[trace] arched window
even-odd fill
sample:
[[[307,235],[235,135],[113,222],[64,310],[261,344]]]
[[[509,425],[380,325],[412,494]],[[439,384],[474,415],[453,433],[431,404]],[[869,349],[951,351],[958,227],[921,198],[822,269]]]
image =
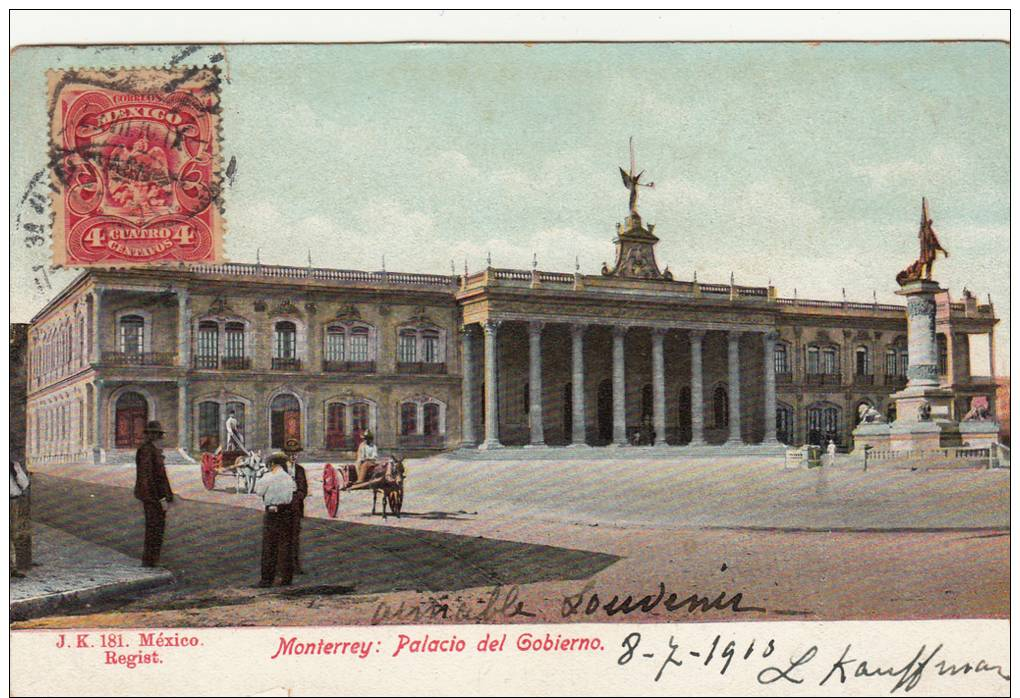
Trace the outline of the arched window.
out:
[[[129,354],[142,354],[144,350],[145,319],[139,315],[126,315],[121,317],[119,322],[120,342],[120,351]]]
[[[399,445],[405,448],[440,448],[444,446],[446,429],[445,418],[445,405],[436,399],[426,396],[419,396],[406,399],[399,404]]]
[[[827,375],[831,375],[839,372],[838,351],[833,347],[826,347],[822,349],[821,358],[821,372]]]
[[[440,406],[435,403],[428,403],[423,406],[423,426],[422,431],[425,436],[435,436],[440,434]]]
[[[295,439],[300,442],[302,438],[301,419],[301,404],[295,395],[288,393],[281,393],[272,399],[270,407],[271,447],[279,449],[284,447],[288,440]]]
[[[417,333],[410,329],[400,330],[398,344],[398,361],[402,363],[412,363],[417,361]]]
[[[776,375],[785,375],[790,373],[790,370],[787,344],[783,342],[776,342],[774,350],[774,367]]]
[[[326,449],[339,450],[350,448],[346,438],[345,432],[346,424],[346,405],[343,403],[328,403],[327,410]]]
[[[400,419],[400,432],[401,436],[407,436],[417,434],[417,417],[418,407],[416,403],[412,402],[406,402],[401,404]]]
[[[793,412],[792,408],[781,403],[777,403],[776,410],[776,437],[781,443],[789,445],[793,442]]]
[[[296,344],[297,330],[295,323],[290,321],[280,321],[275,324],[272,363],[272,369],[294,370],[299,369],[300,365],[297,355],[297,348]]]
[[[224,336],[223,369],[243,369],[248,368],[248,361],[245,348],[245,326],[243,322],[232,321],[225,323]]]
[[[857,376],[869,376],[872,374],[871,365],[871,359],[870,350],[865,346],[858,346],[855,351],[855,372]]]
[[[821,373],[820,368],[820,363],[819,359],[820,351],[818,347],[813,345],[807,347],[806,352],[807,362],[806,360],[807,373],[812,374],[817,374]]]
[[[203,321],[199,323],[197,349],[195,357],[195,368],[204,369],[218,369],[219,349],[219,324],[214,321]]]
[[[398,329],[397,338],[397,371],[403,373],[441,374],[446,372],[446,351],[445,330],[427,323],[419,322]]]
[[[199,449],[204,452],[214,452],[220,445],[220,430],[221,426],[220,411],[220,404],[212,401],[207,401],[199,403],[199,413],[198,436]]]
[[[346,361],[346,329],[341,326],[328,326],[326,335],[325,358],[327,362],[342,362]]]
[[[885,359],[885,372],[887,376],[894,376],[898,375],[897,356],[897,350],[891,347],[886,350]]]
[[[729,410],[728,393],[724,386],[720,385],[715,388],[713,395],[713,407],[714,423],[716,428],[728,427],[729,423]]]
[[[350,334],[350,361],[355,362],[365,362],[370,361],[369,342],[369,328],[361,326],[356,326],[351,329]]]
[[[830,440],[840,445],[841,439],[840,411],[838,407],[823,403],[814,405],[808,408],[808,443],[821,446],[827,445]]]
[[[424,330],[420,333],[422,348],[422,360],[427,363],[437,363],[441,361],[440,354],[440,343],[439,332],[435,330]]]

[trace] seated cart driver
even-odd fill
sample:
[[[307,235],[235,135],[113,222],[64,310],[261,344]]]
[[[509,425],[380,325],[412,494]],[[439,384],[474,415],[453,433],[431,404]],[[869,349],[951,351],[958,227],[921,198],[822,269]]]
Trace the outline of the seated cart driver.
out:
[[[357,449],[356,460],[357,482],[360,483],[366,481],[369,470],[375,465],[378,456],[378,449],[374,442],[374,435],[370,430],[365,433],[362,442]]]

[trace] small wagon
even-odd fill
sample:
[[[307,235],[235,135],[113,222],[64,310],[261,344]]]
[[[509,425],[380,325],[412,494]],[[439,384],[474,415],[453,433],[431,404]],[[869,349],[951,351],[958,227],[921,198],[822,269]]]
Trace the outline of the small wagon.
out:
[[[249,494],[253,492],[255,483],[266,471],[266,467],[257,452],[234,451],[221,451],[214,453],[203,453],[201,460],[201,476],[204,487],[208,490],[214,489],[217,477],[225,475],[235,478],[235,493],[245,492]]]
[[[373,493],[372,515],[376,514],[376,507],[379,494],[383,494],[382,517],[387,518],[387,507],[397,518],[401,516],[404,491],[405,470],[402,459],[389,457],[370,463],[365,480],[358,482],[356,465],[352,463],[336,465],[326,464],[323,471],[323,488],[325,505],[328,513],[334,519],[337,515],[339,504],[340,492],[371,489]]]

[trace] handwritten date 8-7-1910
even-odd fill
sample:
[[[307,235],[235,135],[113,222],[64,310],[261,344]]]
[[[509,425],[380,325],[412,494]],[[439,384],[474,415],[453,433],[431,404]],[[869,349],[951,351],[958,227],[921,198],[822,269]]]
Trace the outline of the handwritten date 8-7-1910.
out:
[[[718,668],[720,675],[725,675],[733,660],[746,661],[753,657],[768,658],[775,650],[775,643],[772,638],[759,646],[754,639],[746,645],[730,640],[724,644],[721,635],[716,635],[709,647],[685,649],[681,647],[671,635],[668,642],[668,651],[662,660],[655,677],[655,681],[659,681],[667,668],[683,666],[685,657],[693,663],[707,667]],[[621,666],[626,665],[636,656],[643,659],[654,660],[662,655],[652,651],[638,652],[642,634],[638,632],[632,632],[623,639],[622,646],[624,650],[616,662]]]

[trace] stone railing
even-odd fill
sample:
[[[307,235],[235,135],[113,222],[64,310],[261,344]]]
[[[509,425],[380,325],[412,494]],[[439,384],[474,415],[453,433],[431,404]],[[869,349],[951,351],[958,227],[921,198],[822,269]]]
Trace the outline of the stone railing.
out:
[[[458,281],[458,277],[443,275],[379,271],[375,272],[322,268],[255,264],[245,263],[229,263],[218,265],[195,265],[189,268],[194,273],[204,275],[246,276],[285,279],[309,279],[329,281],[422,286],[449,287]]]
[[[875,376],[872,374],[861,374],[855,373],[853,376],[853,381],[855,385],[863,385],[870,386],[874,385],[875,381]]]
[[[934,449],[915,449],[899,450],[864,448],[864,469],[879,467],[886,469],[912,469],[992,468],[994,461],[999,461],[996,446],[983,448],[965,447],[953,447]]]
[[[809,385],[842,385],[842,374],[838,372],[834,373],[805,373],[805,382]]]

